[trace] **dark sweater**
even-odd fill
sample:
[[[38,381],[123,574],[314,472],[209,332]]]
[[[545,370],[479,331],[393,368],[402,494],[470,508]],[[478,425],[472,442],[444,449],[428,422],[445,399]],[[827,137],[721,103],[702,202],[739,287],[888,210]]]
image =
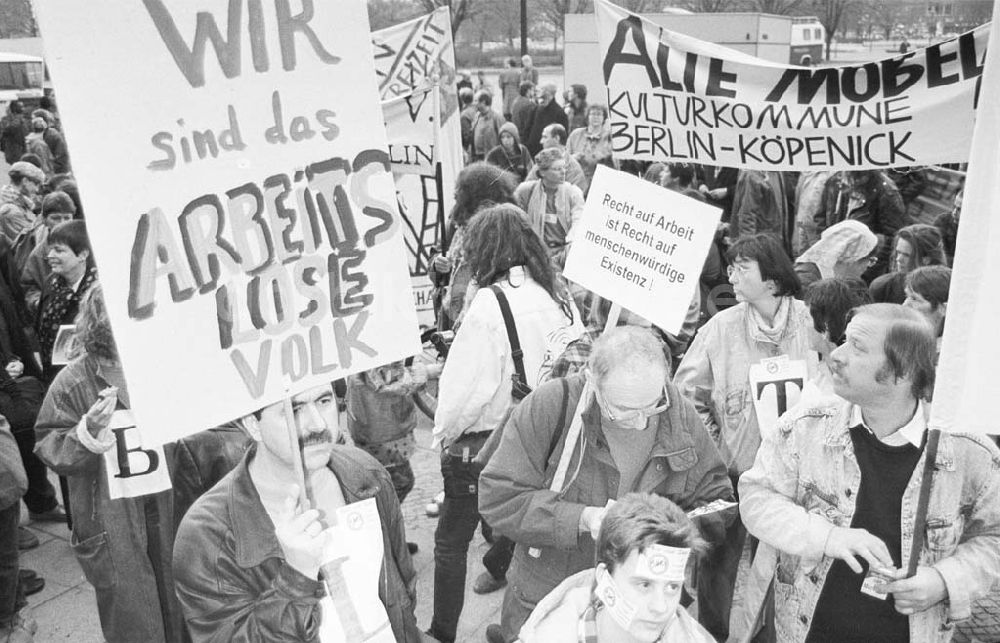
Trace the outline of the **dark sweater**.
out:
[[[886,445],[861,425],[849,429],[861,475],[855,511],[850,528],[865,529],[885,543],[897,568],[901,567],[901,499],[923,450],[908,444],[896,447]],[[808,641],[814,643],[829,641],[846,642],[877,641],[887,643],[909,643],[909,618],[896,612],[892,595],[883,601],[861,593],[860,589],[868,568],[867,562],[860,559],[865,572],[857,575],[841,560],[835,561],[829,571],[815,611]]]

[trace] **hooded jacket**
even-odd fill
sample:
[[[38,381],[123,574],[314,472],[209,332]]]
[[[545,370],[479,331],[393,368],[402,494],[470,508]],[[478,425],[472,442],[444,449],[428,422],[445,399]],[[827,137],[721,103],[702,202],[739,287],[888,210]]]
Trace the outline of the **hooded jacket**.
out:
[[[514,174],[518,177],[518,181],[524,181],[532,164],[532,159],[526,147],[521,144],[517,126],[512,122],[506,122],[499,128],[499,137],[500,143],[490,150],[485,159],[489,163]],[[509,152],[502,146],[502,139],[504,132],[514,137],[514,151]]]

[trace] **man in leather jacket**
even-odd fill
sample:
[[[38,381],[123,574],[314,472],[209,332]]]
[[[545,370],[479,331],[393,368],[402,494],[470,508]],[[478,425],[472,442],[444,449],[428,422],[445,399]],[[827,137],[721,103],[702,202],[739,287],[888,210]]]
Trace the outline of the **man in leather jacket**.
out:
[[[377,461],[354,447],[337,445],[338,425],[336,397],[331,385],[321,385],[291,397],[299,444],[293,450],[281,401],[244,418],[241,423],[254,442],[238,466],[192,506],[180,525],[174,551],[176,588],[193,641],[313,641],[324,640],[422,641],[414,616],[416,575],[406,545],[402,515],[389,476]],[[294,459],[301,458],[310,507],[297,503],[300,482]]]

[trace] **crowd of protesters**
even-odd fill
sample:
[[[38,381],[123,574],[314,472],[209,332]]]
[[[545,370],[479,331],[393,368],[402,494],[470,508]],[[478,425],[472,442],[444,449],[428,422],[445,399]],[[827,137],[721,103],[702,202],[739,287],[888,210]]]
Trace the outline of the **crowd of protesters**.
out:
[[[620,163],[613,158],[607,107],[588,101],[587,87],[573,85],[560,106],[555,85],[538,85],[538,72],[527,58],[509,61],[494,92],[484,77],[459,88],[464,155],[442,251],[429,263],[438,329],[455,333],[444,364],[395,362],[302,392],[289,400],[299,444],[288,442],[285,401],[165,446],[173,489],[136,498],[111,499],[103,455],[116,445],[110,427],[130,403],[55,108],[51,101],[30,113],[14,101],[0,124],[0,146],[10,164],[9,183],[0,190],[0,428],[2,477],[0,523],[0,641],[31,642],[37,626],[24,599],[45,585],[34,571],[19,568],[17,551],[38,545],[18,523],[22,500],[32,520],[66,522],[72,531],[71,546],[94,593],[106,641],[314,641],[335,624],[352,640],[456,641],[463,610],[470,544],[480,527],[492,544],[473,585],[478,594],[504,590],[500,622],[487,627],[488,643],[579,641],[947,641],[1000,592],[1000,452],[990,438],[957,433],[930,440],[927,420],[947,306],[960,203],[933,221],[914,220],[893,177],[881,171],[782,173],[689,165]],[[670,332],[561,276],[598,164],[627,171],[724,211],[681,329]],[[439,450],[444,489],[434,539],[433,618],[417,625],[414,544],[407,541],[399,505],[419,481],[410,465],[418,414],[412,398],[430,380],[438,380],[432,448]],[[343,577],[329,558],[334,515],[359,502],[375,506],[379,537],[365,541],[384,618],[380,635],[350,604]],[[798,400],[775,422],[759,417],[749,372],[776,359],[803,364]],[[930,496],[918,502],[922,478],[934,471]],[[61,336],[69,328],[76,334],[68,356]],[[921,501],[927,516],[913,529]]]

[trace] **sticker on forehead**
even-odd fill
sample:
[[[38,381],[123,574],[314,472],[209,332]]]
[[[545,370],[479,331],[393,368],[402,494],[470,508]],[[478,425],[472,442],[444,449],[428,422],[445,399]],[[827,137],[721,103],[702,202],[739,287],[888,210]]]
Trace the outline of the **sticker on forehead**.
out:
[[[687,548],[679,548],[655,544],[647,547],[639,558],[645,560],[650,573],[655,576],[663,577],[669,580],[684,580],[686,567],[691,550]]]

